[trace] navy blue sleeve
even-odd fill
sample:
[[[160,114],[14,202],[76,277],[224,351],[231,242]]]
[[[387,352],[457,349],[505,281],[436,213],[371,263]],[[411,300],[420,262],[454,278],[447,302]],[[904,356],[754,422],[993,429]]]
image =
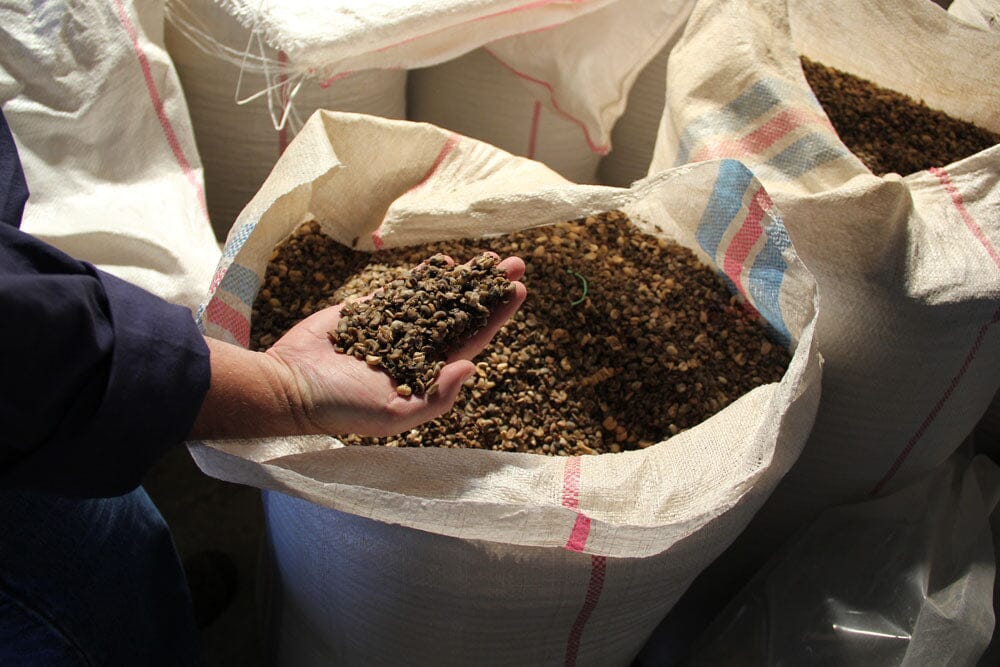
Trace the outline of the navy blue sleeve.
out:
[[[208,348],[188,309],[168,303],[143,290],[73,258],[18,229],[28,192],[6,120],[0,115],[0,369],[0,487],[37,490],[67,495],[95,497],[119,495],[137,487],[147,469],[165,450],[180,443],[190,431],[208,389],[210,373]]]

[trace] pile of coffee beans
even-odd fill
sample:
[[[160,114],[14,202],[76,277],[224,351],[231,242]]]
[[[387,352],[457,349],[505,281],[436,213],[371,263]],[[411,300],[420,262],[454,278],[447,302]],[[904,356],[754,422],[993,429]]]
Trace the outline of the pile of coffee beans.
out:
[[[307,223],[276,249],[253,311],[251,339],[255,349],[265,349],[300,319],[325,306],[382,289],[405,276],[412,267],[441,252],[459,264],[490,250],[502,257],[517,255],[525,259],[528,299],[476,360],[476,371],[450,412],[407,432],[386,438],[363,438],[345,433],[341,439],[348,444],[403,446],[471,447],[552,455],[601,454],[646,447],[695,426],[753,388],[781,379],[789,361],[788,351],[771,341],[757,316],[729,291],[720,278],[682,245],[640,231],[622,212],[614,212],[492,238],[444,242],[366,253],[353,251],[322,234],[317,223]]]
[[[908,96],[801,56],[803,70],[809,84],[844,144],[876,175],[891,173],[906,175],[933,167],[942,167],[1000,143],[1000,135],[948,115]]]
[[[449,353],[487,324],[493,308],[509,300],[515,288],[498,266],[499,258],[492,254],[481,254],[468,263],[455,265],[446,255],[438,254],[379,289],[368,299],[350,301],[342,309],[337,331],[328,333],[336,351],[351,354],[371,365],[380,367],[396,381],[398,393],[403,396],[430,394],[437,390],[435,380]]]

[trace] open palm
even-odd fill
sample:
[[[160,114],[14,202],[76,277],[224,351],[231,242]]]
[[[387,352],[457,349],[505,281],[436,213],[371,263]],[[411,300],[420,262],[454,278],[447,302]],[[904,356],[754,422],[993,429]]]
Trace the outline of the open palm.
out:
[[[376,436],[397,434],[443,414],[453,405],[464,381],[476,369],[471,361],[490,341],[499,329],[518,308],[526,296],[526,288],[519,282],[515,282],[514,294],[509,301],[493,312],[487,325],[451,354],[437,379],[438,391],[430,395],[402,397],[396,392],[395,383],[388,374],[350,355],[335,352],[327,334],[336,330],[341,317],[342,304],[325,309],[299,322],[271,347],[266,353],[286,367],[292,378],[291,387],[313,429],[319,433]],[[511,281],[517,281],[524,273],[524,263],[519,257],[509,257],[498,263]]]

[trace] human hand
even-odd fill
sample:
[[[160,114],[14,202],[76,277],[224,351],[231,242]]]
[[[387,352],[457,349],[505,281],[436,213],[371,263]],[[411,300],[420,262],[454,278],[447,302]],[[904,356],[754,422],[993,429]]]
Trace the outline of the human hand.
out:
[[[486,325],[449,356],[437,379],[437,391],[429,395],[403,397],[398,395],[392,378],[383,371],[350,355],[335,352],[327,334],[337,330],[342,304],[325,309],[301,321],[264,353],[275,362],[290,408],[298,413],[298,427],[301,432],[377,436],[397,434],[443,414],[452,407],[464,381],[476,370],[472,360],[490,341],[499,329],[516,311],[526,296],[525,287],[518,280],[525,271],[523,260],[511,256],[497,264],[516,287],[508,302],[495,310]]]

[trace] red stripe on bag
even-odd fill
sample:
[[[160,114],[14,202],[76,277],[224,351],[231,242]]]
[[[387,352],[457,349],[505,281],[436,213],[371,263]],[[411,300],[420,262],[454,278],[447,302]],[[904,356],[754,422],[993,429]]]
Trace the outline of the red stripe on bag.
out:
[[[579,493],[581,474],[581,461],[579,457],[569,457],[564,468],[563,492],[562,505],[578,513],[565,546],[567,550],[582,552],[589,536],[590,528],[590,518],[579,510]]]
[[[745,218],[742,225],[732,239],[726,251],[723,263],[724,272],[745,296],[746,291],[740,280],[743,268],[748,257],[754,246],[763,234],[763,228],[761,224],[767,210],[772,207],[771,200],[762,187],[753,195]]]
[[[1000,267],[1000,254],[992,245],[966,208],[961,194],[951,180],[946,170],[942,168],[932,167],[928,171],[938,178],[943,187],[948,194],[963,220],[966,226],[977,240],[982,244],[999,269]]]
[[[541,108],[541,102],[535,101],[534,105],[529,138],[529,142],[526,157],[534,159],[535,155]]]
[[[577,457],[569,457],[564,468],[563,492],[562,505],[578,513],[565,546],[567,550],[582,552],[589,536],[590,528],[590,519],[579,510],[579,492],[581,476],[581,459]]]
[[[427,183],[432,176],[439,168],[446,158],[460,142],[461,136],[456,133],[449,133],[437,156],[428,170],[418,183],[411,187],[407,192],[412,192],[420,188]],[[372,237],[373,243],[376,249],[381,249],[384,244],[381,233],[382,224],[372,233]]]
[[[250,324],[248,319],[236,310],[218,298],[213,298],[209,303],[206,310],[206,316],[208,321],[217,325],[227,331],[244,347],[249,347],[250,329]]]
[[[697,162],[718,158],[731,157],[737,158],[762,153],[792,131],[800,127],[812,125],[820,125],[831,128],[829,120],[818,114],[802,109],[783,110],[765,124],[741,138],[734,140],[727,140],[705,146],[694,153],[690,161]]]
[[[979,351],[984,340],[990,329],[1000,321],[1000,309],[997,309],[989,322],[980,329],[975,340],[960,369],[950,382],[944,393],[907,443],[903,450],[884,477],[880,480],[870,492],[872,496],[877,495],[898,471],[916,445],[926,432],[965,375]]]
[[[285,111],[285,107],[291,102],[288,98],[288,83],[286,70],[287,68],[287,54],[282,50],[278,50],[278,59],[280,91],[279,96],[283,114]],[[279,157],[283,154],[287,147],[289,141],[286,121],[278,132],[278,153]]]
[[[915,432],[883,478],[870,490],[870,495],[877,495],[895,475],[936,418],[963,378],[977,355],[987,334],[993,326],[1000,322],[1000,309],[997,309],[989,322],[981,327],[959,370],[949,383],[945,391]],[[1000,254],[993,246],[965,207],[962,196],[951,180],[949,175],[945,169],[934,167],[927,171],[936,176],[958,211],[966,227],[983,246],[996,265],[1000,268]]]
[[[144,77],[148,93],[168,143],[179,166],[196,191],[200,205],[207,219],[209,216],[203,188],[190,164],[184,154],[165,109],[152,75],[150,64],[140,44],[136,28],[129,16],[122,0],[115,0],[120,22],[130,38]]]
[[[591,559],[591,573],[583,605],[571,629],[567,644],[567,648],[564,663],[566,667],[575,667],[583,632],[587,623],[598,603],[603,588],[606,572],[607,557],[593,555]]]
[[[609,152],[610,148],[607,144],[601,145],[596,144],[592,139],[585,123],[581,120],[563,110],[559,105],[556,98],[553,86],[548,82],[538,79],[516,69],[497,56],[491,49],[484,47],[482,48],[500,63],[504,67],[517,76],[530,82],[538,84],[542,86],[548,91],[553,108],[562,116],[580,127],[583,132],[586,142],[591,151],[601,155],[605,155]]]
[[[212,280],[209,291],[209,295],[214,295],[216,290],[221,283],[228,271],[229,267],[225,266],[226,267],[219,268],[215,274]]]

